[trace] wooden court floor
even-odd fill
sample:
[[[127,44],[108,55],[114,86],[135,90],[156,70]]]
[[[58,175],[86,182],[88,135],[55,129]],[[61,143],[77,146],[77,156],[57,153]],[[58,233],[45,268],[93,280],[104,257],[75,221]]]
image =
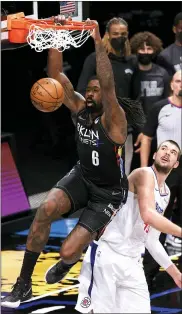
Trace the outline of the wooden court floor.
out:
[[[47,269],[59,259],[59,249],[62,241],[72,229],[76,223],[78,219],[65,219],[60,221],[53,223],[49,241],[45,249],[40,256],[33,275],[33,298],[29,301],[21,304],[18,309],[12,309],[1,307],[1,312],[10,314],[47,313],[79,313],[74,309],[78,292],[78,282],[77,280],[81,266],[83,255],[79,262],[73,267],[62,282],[54,285],[47,285],[44,280],[44,275]],[[11,289],[19,274],[25,248],[25,244],[28,230],[22,230],[21,232],[5,235],[2,239],[1,262],[1,298],[7,294]],[[155,288],[153,294],[151,295],[152,313],[182,313],[182,290],[178,289],[169,276],[165,273],[163,269],[161,269],[155,280]],[[180,268],[182,259],[180,253],[169,247],[168,251],[176,265]]]

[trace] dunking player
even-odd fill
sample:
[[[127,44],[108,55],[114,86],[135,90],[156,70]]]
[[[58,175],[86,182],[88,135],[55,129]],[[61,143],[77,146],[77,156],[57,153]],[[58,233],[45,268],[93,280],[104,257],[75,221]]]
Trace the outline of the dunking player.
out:
[[[108,224],[112,217],[122,204],[126,202],[128,190],[128,182],[124,172],[122,153],[122,147],[126,139],[127,133],[127,124],[125,113],[118,102],[115,93],[115,87],[111,65],[101,40],[98,24],[95,22],[96,27],[92,35],[94,39],[96,52],[97,72],[98,79],[96,78],[90,81],[87,88],[85,99],[77,93],[75,93],[72,85],[68,78],[62,73],[61,52],[50,48],[48,62],[48,68],[49,76],[55,78],[62,84],[65,94],[64,104],[72,111],[77,113],[77,121],[76,130],[77,146],[80,162],[62,179],[57,183],[55,187],[51,190],[46,199],[37,211],[35,218],[30,228],[22,268],[16,283],[11,293],[3,299],[1,305],[9,307],[18,307],[21,301],[24,301],[30,298],[32,294],[31,283],[31,278],[35,265],[40,254],[48,240],[51,224],[54,221],[60,218],[64,213],[72,213],[83,207],[84,209],[78,223],[63,243],[60,251],[61,261],[51,267],[46,274],[46,279],[47,283],[52,284],[60,281],[74,264],[79,260],[83,250],[102,229]]]
[[[162,216],[166,208],[169,201],[170,193],[165,181],[172,169],[177,167],[179,163],[180,151],[178,144],[172,141],[166,141],[161,144],[154,156],[154,162],[152,167],[145,167],[134,170],[128,177],[129,185],[129,189],[127,201],[122,209],[107,227],[97,244],[93,242],[88,249],[83,262],[80,278],[79,294],[76,307],[77,310],[82,313],[90,313],[91,309],[94,313],[150,313],[150,299],[147,284],[141,262],[141,253],[145,245],[153,257],[168,273],[173,279],[178,287],[182,288],[182,275],[175,265],[174,265],[159,241],[160,231],[166,233],[175,234],[182,238],[182,229],[169,220]]]

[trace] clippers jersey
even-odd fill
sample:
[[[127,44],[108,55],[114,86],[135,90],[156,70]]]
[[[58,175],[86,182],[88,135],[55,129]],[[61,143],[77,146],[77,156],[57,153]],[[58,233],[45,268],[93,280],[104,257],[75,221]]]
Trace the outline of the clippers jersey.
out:
[[[122,208],[107,227],[104,233],[100,239],[100,241],[106,241],[109,246],[115,251],[120,254],[132,257],[136,257],[140,255],[144,250],[145,241],[147,240],[149,229],[152,228],[148,225],[144,223],[140,215],[139,207],[137,197],[137,195],[129,191],[128,192],[128,196],[126,204]],[[158,213],[163,214],[168,204],[170,196],[170,190],[165,183],[165,194],[161,196],[158,186],[157,180],[153,170],[150,166],[149,169],[153,174],[155,182],[155,189],[154,189],[156,209]],[[153,228],[153,230],[160,234],[160,232]]]
[[[122,146],[115,143],[109,138],[101,123],[101,116],[97,117],[93,122],[91,127],[86,126],[87,114],[86,108],[77,114],[76,135],[77,149],[79,157],[82,173],[85,178],[93,183],[98,186],[103,187],[115,187],[119,189],[127,185],[127,179],[125,175],[124,167],[123,150]]]

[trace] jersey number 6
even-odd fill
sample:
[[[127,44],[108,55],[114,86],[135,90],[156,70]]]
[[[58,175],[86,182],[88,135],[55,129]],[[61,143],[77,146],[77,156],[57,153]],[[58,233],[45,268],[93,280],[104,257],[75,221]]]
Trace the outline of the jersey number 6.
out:
[[[92,151],[92,162],[94,166],[98,166],[99,164],[99,155],[97,151]]]

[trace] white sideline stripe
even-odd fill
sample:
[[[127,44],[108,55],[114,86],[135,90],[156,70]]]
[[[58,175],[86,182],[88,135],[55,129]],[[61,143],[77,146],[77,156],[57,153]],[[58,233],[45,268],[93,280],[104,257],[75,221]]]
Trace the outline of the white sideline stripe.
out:
[[[58,293],[60,293],[70,290],[79,286],[79,284],[74,285],[70,286],[69,287],[53,291],[50,292],[46,294],[40,296],[34,297],[26,301],[22,302],[23,303],[31,302],[36,300],[41,299],[48,296]]]
[[[62,309],[66,307],[64,306],[54,306],[52,307],[44,308],[36,310],[30,313],[42,314],[47,313],[48,313],[52,311]]]
[[[74,285],[70,286],[69,287],[53,291],[50,292],[46,294],[40,296],[34,297],[26,301],[25,301],[21,303],[25,303],[40,299],[54,294],[57,293],[65,292],[66,291],[70,290],[79,286],[79,284]],[[6,296],[1,296],[1,299],[5,297]]]

